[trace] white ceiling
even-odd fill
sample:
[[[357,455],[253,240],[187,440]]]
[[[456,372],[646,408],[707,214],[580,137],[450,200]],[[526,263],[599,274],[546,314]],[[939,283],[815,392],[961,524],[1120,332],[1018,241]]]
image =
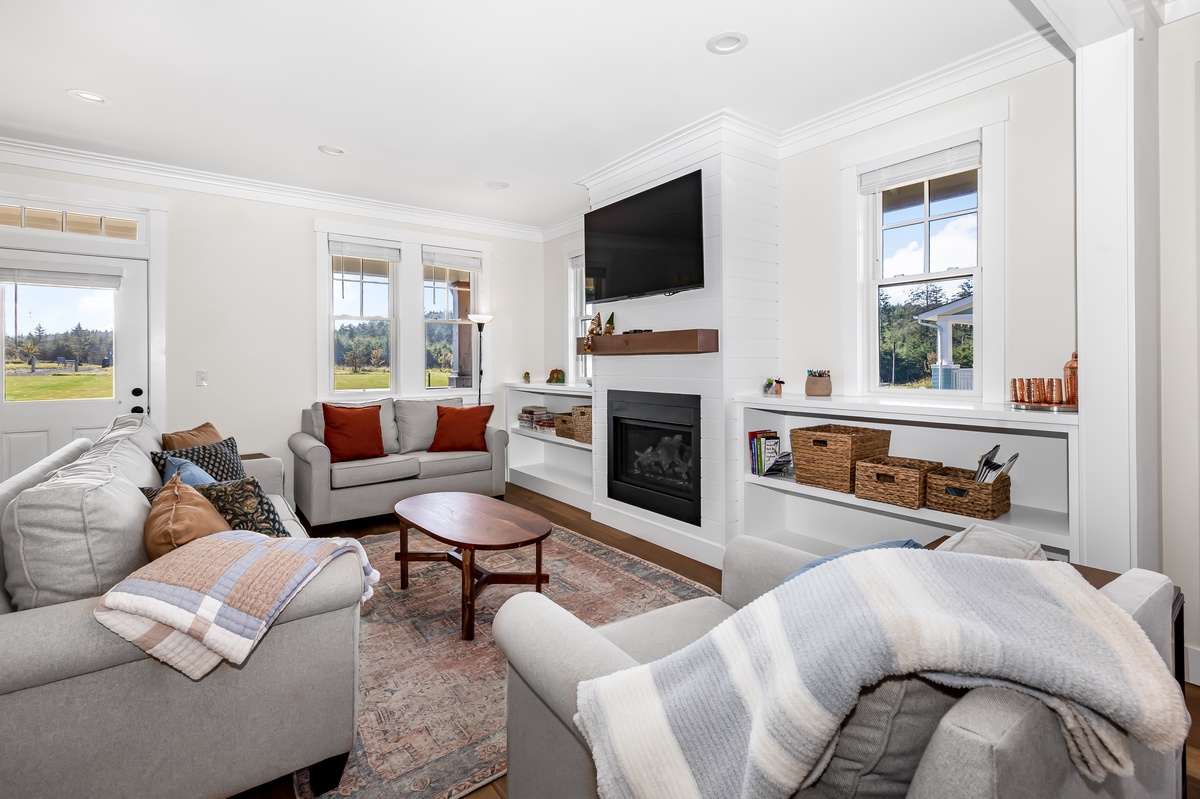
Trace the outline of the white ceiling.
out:
[[[0,136],[534,226],[546,227],[586,210],[587,198],[577,179],[721,107],[783,131],[1030,32],[1046,24],[1028,0],[742,0],[606,0],[583,3],[560,0],[427,0],[420,2],[373,0],[184,0],[158,1],[0,0]],[[705,50],[706,39],[727,29],[748,33],[750,45],[737,54],[716,57]],[[89,105],[66,95],[68,89],[87,89],[111,98],[108,105]],[[332,158],[316,151],[319,144],[342,146],[349,154]],[[489,189],[486,181],[508,181],[508,190]]]

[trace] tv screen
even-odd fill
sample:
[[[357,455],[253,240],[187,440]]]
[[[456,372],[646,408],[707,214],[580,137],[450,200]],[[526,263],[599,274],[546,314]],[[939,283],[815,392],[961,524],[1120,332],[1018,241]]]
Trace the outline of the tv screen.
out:
[[[602,302],[702,288],[704,284],[703,223],[701,172],[697,171],[585,214],[585,269],[587,302]]]

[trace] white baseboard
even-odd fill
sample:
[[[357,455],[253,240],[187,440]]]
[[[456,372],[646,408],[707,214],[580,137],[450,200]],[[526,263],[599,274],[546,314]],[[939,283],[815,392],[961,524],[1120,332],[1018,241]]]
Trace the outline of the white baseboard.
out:
[[[1185,680],[1190,683],[1200,686],[1200,647],[1191,645],[1185,645]]]
[[[715,568],[721,568],[724,552],[724,547],[695,535],[672,529],[661,524],[638,517],[611,506],[596,502],[591,509],[591,514],[594,521],[605,524]]]

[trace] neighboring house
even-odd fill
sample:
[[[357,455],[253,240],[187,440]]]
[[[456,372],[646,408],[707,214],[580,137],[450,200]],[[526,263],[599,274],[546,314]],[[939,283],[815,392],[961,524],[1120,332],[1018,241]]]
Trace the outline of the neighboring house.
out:
[[[935,308],[913,317],[922,326],[937,329],[937,359],[932,368],[932,389],[946,389],[969,390],[973,388],[973,369],[963,369],[953,362],[952,329],[954,325],[974,325],[974,297],[966,297]]]

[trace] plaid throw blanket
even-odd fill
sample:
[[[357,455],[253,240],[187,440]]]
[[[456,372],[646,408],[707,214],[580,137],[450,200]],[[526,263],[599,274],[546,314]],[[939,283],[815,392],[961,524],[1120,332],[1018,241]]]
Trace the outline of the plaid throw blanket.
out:
[[[135,571],[104,595],[93,613],[102,624],[153,656],[197,681],[225,659],[237,665],[243,662],[287,604],[328,563],[343,552],[356,551],[363,570],[363,602],[370,598],[379,578],[358,541],[351,539],[315,539],[275,538],[245,531],[227,531],[197,539]]]
[[[1124,730],[1158,751],[1171,752],[1183,745],[1190,722],[1179,687],[1139,624],[1066,564],[902,549],[864,551],[821,565],[759,598],[689,646],[663,659],[579,684],[576,722],[592,749],[601,797],[693,797],[766,799],[790,797],[812,773],[863,689],[890,675],[925,673],[934,681],[1001,684],[1039,697],[1056,713],[1074,763],[1086,777],[1099,782],[1110,772],[1127,775],[1132,767]]]

